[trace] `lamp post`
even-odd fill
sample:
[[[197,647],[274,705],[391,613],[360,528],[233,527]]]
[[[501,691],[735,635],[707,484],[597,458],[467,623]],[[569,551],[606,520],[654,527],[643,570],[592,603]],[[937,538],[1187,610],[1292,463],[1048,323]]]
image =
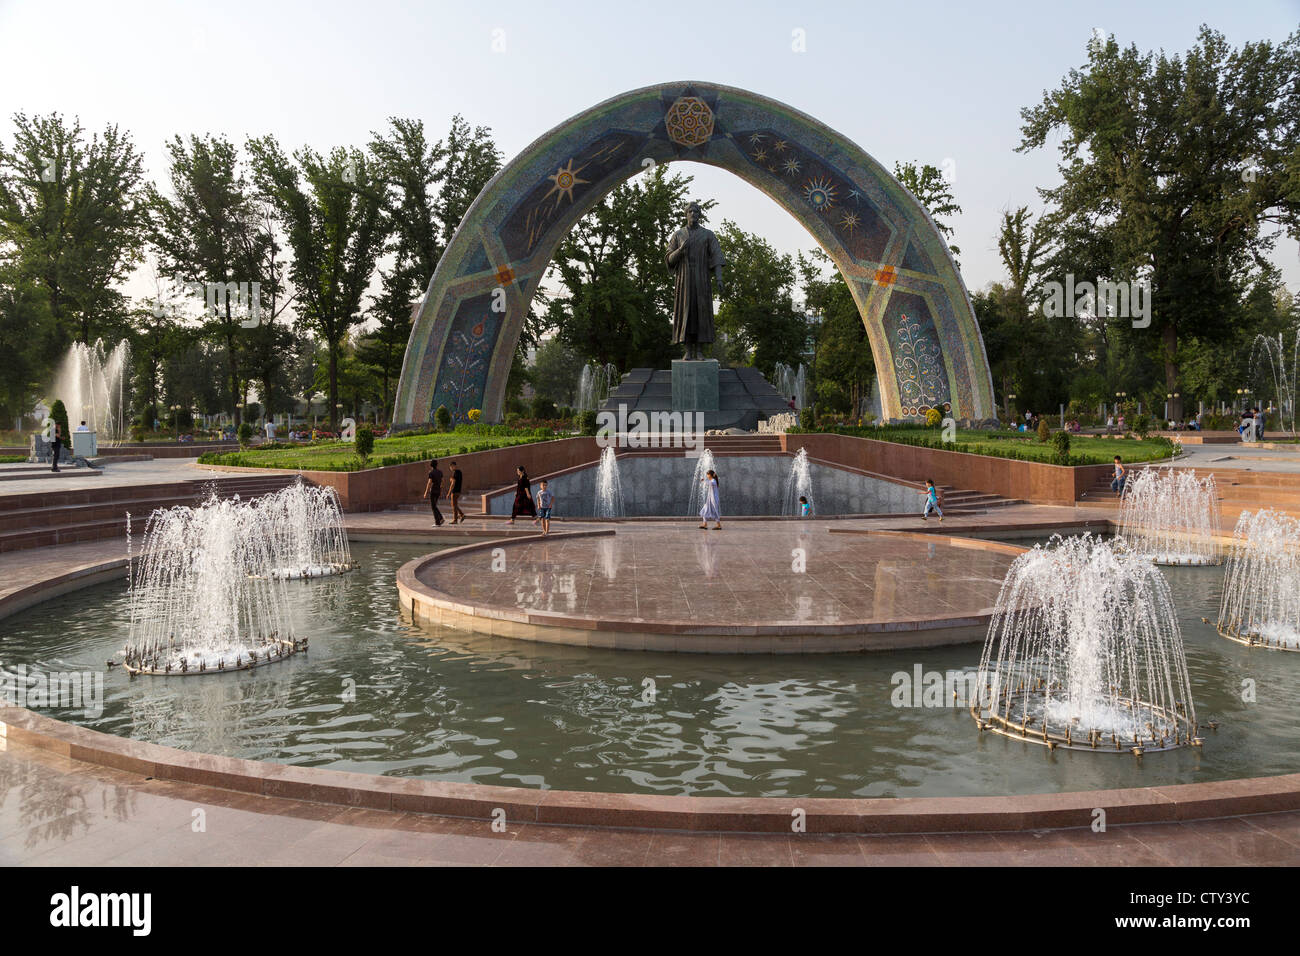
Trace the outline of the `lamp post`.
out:
[[[179,445],[179,411],[181,406],[176,404],[169,406],[173,416],[173,424],[175,435],[175,440]]]
[[[1012,410],[1014,407],[1014,403],[1017,397],[1015,393],[1008,393],[1007,398],[1007,415],[1009,422],[1012,418]]]

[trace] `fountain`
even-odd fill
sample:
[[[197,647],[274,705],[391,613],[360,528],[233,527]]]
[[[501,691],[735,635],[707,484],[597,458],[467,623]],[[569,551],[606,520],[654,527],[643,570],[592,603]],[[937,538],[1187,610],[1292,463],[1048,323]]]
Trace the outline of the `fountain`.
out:
[[[1198,478],[1192,470],[1167,468],[1159,469],[1149,468],[1139,471],[1125,490],[1120,519],[1120,535],[1130,548],[1163,565],[1212,565],[1223,561],[1219,540],[1219,496],[1214,477]]]
[[[78,342],[71,346],[54,381],[51,397],[63,400],[68,413],[70,426],[76,429],[78,421],[85,420],[90,428],[97,433],[98,443],[114,446],[127,438],[129,425],[129,398],[127,391],[130,369],[130,346],[125,339],[108,352],[101,340],[97,340],[93,346]]]
[[[1217,627],[1220,635],[1243,644],[1281,650],[1300,651],[1300,520],[1269,509],[1253,512],[1243,511],[1234,532],[1234,548],[1228,560]]]
[[[300,478],[296,483],[275,493],[258,498],[253,506],[260,512],[262,527],[271,538],[275,559],[268,573],[273,577],[290,579],[319,577],[353,570],[358,566],[352,561],[336,490],[331,488],[305,485]]]
[[[801,364],[795,368],[779,362],[775,364],[773,385],[783,398],[787,399],[791,397],[795,398],[797,408],[801,409],[805,407],[806,383],[806,367]]]
[[[1262,378],[1267,379],[1262,373],[1264,358],[1267,362],[1278,404],[1279,424],[1280,429],[1296,435],[1297,423],[1298,371],[1297,360],[1300,356],[1300,326],[1294,330],[1289,367],[1282,333],[1278,333],[1276,341],[1262,334],[1256,336],[1252,348],[1250,367],[1251,378],[1257,381]]]
[[[713,452],[706,448],[700,454],[693,472],[688,507],[688,515],[698,518],[699,514],[704,504],[705,489],[703,484],[707,471],[715,468]],[[721,501],[721,482],[719,482],[719,498]]]
[[[154,511],[148,520],[141,551],[130,578],[130,627],[122,662],[129,674],[187,675],[239,670],[281,659],[307,647],[307,640],[296,640],[283,579],[270,573],[283,562],[278,546],[284,538],[267,530],[267,510],[238,499],[221,500],[212,495],[200,507],[178,506]]]
[[[599,465],[597,469],[593,516],[599,518],[618,518],[624,516],[624,505],[618,464],[614,447],[605,447],[602,452]]]
[[[579,412],[599,409],[607,397],[610,389],[618,379],[617,367],[611,363],[602,365],[593,363],[583,366],[579,381],[576,398],[576,407]]]
[[[809,504],[811,514],[816,514],[812,477],[806,449],[800,448],[792,459],[786,489],[783,515],[800,517],[801,511],[799,500],[800,496],[806,497]]]
[[[1144,556],[1089,535],[1064,539],[1057,536],[1016,558],[1003,583],[982,655],[978,680],[979,693],[970,710],[980,728],[1057,748],[1140,753],[1200,744],[1182,638],[1167,582],[1157,567]]]

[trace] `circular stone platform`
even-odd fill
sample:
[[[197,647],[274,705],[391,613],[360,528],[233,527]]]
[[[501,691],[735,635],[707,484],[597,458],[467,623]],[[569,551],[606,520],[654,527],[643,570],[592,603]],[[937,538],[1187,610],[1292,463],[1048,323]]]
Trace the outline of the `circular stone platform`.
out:
[[[693,523],[623,523],[619,528],[481,543],[429,555],[406,564],[397,573],[402,605],[413,617],[497,636],[591,647],[712,653],[831,653],[982,642],[1005,574],[1020,548],[990,541],[909,532],[829,533],[828,523],[734,522],[721,531],[699,531]]]

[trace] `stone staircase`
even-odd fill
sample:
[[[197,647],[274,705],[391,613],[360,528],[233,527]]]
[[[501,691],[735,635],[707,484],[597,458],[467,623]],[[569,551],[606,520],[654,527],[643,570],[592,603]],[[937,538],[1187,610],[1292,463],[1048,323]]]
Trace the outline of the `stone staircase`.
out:
[[[134,534],[141,534],[149,514],[157,508],[197,504],[206,497],[210,488],[220,498],[252,498],[282,489],[297,480],[294,475],[270,474],[266,475],[237,475],[215,479],[190,479],[169,483],[80,488],[76,490],[55,490],[0,496],[0,552],[125,536],[129,513]]]
[[[1219,493],[1222,526],[1225,532],[1230,532],[1242,511],[1270,508],[1300,518],[1300,475],[1274,472],[1259,472],[1242,469],[1224,469],[1218,470],[1196,469],[1197,477],[1214,476]],[[1110,478],[1102,479],[1075,502],[1077,506],[1091,507],[1114,510],[1117,518],[1120,505],[1119,496],[1109,488]],[[1141,469],[1130,469],[1131,474]]]

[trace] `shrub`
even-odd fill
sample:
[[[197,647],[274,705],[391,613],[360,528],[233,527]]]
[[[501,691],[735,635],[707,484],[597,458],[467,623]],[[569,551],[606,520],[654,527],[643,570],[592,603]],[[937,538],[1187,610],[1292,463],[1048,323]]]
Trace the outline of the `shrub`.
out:
[[[245,421],[238,427],[237,436],[241,448],[247,449],[251,443],[253,436],[253,427],[249,422]]]
[[[548,398],[538,395],[533,398],[531,405],[531,413],[534,418],[545,419],[554,417],[556,413],[554,402]]]
[[[799,420],[799,427],[807,431],[815,430],[816,424],[814,413],[811,407],[806,407],[800,411]]]
[[[1140,439],[1146,439],[1152,430],[1152,420],[1150,415],[1144,412],[1136,417],[1133,421],[1132,431]]]
[[[1039,441],[1046,444],[1050,439],[1051,435],[1050,426],[1045,418],[1040,418],[1037,430],[1037,436]]]
[[[439,431],[448,431],[451,427],[451,416],[449,411],[445,405],[440,405],[435,412],[435,421]]]
[[[1070,434],[1066,430],[1061,430],[1052,435],[1052,443],[1054,447],[1056,460],[1057,464],[1068,464],[1070,459],[1070,444],[1071,446]]]
[[[478,423],[482,415],[482,410],[477,408],[471,408],[467,414],[467,417],[470,423]]]
[[[138,443],[143,442],[145,438],[145,429],[142,424],[136,423],[131,426],[130,431],[130,441]]]
[[[62,442],[66,445],[70,444],[70,432],[67,413],[63,402],[57,399],[51,404],[50,413],[50,418],[59,425]]]
[[[942,415],[938,409],[930,408],[925,415],[925,423],[927,427],[935,427],[939,425],[942,420]]]
[[[363,425],[357,430],[355,440],[356,453],[364,463],[369,458],[373,451],[375,439],[372,429],[367,425]]]

